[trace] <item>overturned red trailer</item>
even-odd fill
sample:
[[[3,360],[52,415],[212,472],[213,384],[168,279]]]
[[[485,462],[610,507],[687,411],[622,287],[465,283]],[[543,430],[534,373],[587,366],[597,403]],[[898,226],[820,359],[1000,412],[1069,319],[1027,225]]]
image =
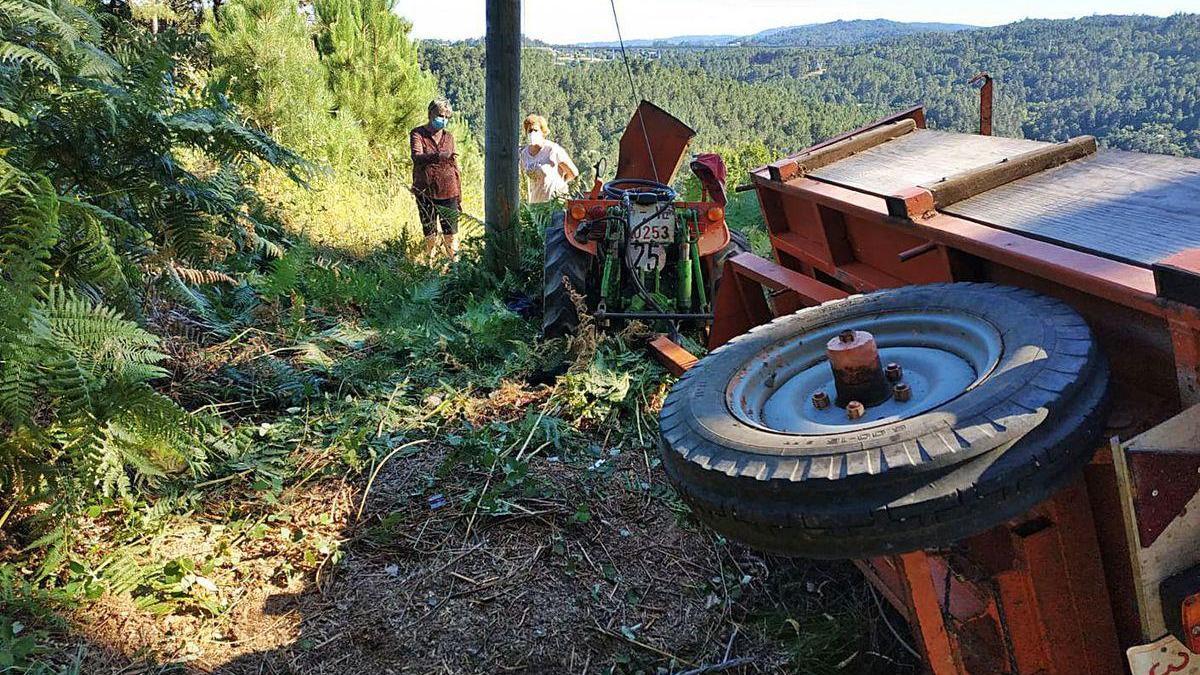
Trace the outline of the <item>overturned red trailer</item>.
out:
[[[865,576],[910,624],[932,673],[1136,673],[1200,673],[1200,250],[1200,160],[1099,149],[1090,136],[1052,143],[930,130],[918,106],[757,169],[751,174],[776,260],[743,254],[729,261],[716,299],[708,355],[695,366],[678,350],[663,350],[683,376],[663,410],[664,450],[671,477],[712,526],[752,544],[819,557],[853,557]],[[858,340],[846,326],[875,332],[879,356],[912,361],[913,389],[872,408],[833,402],[807,364],[820,364],[837,339]],[[887,473],[944,484],[952,507],[894,518],[913,502],[911,487],[876,497],[862,524],[820,502],[862,497],[833,481],[861,474],[865,490]],[[981,424],[965,428],[947,412],[1007,358],[1002,353],[1023,350],[1033,354],[1022,363],[1046,365],[1004,393],[1012,409],[991,408]],[[976,463],[972,489],[1031,442],[1058,454],[1023,454],[1022,482],[1063,458],[1062,470],[1028,490],[1010,474],[988,494],[958,488],[936,464],[945,455]],[[909,397],[932,396],[919,417],[949,433],[948,450],[904,435]],[[838,455],[808,439],[831,428],[830,416],[844,418]],[[957,341],[971,348],[946,347],[962,356],[922,366],[925,351]],[[954,392],[937,391],[954,367],[967,374]],[[788,509],[812,495],[791,490],[807,483],[817,496],[811,508]],[[876,537],[843,537],[859,523]],[[1033,350],[1022,339],[1022,325],[1034,325]],[[768,431],[787,435],[782,443],[762,441]],[[879,302],[852,301],[860,294],[887,296]],[[986,437],[988,454],[971,450]]]

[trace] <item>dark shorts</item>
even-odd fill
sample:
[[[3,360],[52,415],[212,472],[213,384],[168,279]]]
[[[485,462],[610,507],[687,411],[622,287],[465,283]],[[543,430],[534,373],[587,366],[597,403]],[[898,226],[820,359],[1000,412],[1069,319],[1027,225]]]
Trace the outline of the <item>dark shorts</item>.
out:
[[[457,234],[459,213],[461,209],[460,198],[434,199],[417,194],[416,200],[424,236],[428,237],[436,234],[438,221],[440,221],[442,234],[447,235]]]

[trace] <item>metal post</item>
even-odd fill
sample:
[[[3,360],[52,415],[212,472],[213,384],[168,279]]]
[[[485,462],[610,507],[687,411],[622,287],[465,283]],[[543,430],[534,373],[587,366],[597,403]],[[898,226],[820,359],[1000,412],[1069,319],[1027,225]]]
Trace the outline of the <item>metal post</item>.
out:
[[[485,213],[486,257],[489,266],[496,274],[503,274],[518,258],[516,231],[519,206],[519,183],[518,164],[521,39],[521,0],[486,0],[486,70],[485,92],[486,98],[485,121]]]
[[[993,99],[993,79],[988,73],[984,72],[975,76],[970,82],[972,84],[982,81],[982,85],[980,91],[980,115],[979,134],[988,136],[992,135]]]

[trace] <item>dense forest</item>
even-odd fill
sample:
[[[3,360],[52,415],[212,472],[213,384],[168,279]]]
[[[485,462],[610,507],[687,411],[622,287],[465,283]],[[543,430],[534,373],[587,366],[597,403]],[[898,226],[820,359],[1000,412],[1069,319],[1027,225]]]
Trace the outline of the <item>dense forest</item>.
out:
[[[0,672],[20,675],[209,672],[233,673],[516,672],[715,672],[732,661],[763,672],[917,673],[914,647],[852,565],[777,558],[739,546],[701,527],[666,480],[657,451],[658,415],[673,379],[643,352],[653,333],[640,324],[605,333],[588,321],[569,339],[538,336],[546,209],[522,207],[516,230],[520,253],[501,272],[483,264],[481,228],[470,218],[482,201],[483,50],[479,45],[417,45],[392,0],[228,0],[210,5],[182,0],[0,0]],[[965,78],[982,67],[1001,77],[1001,130],[1043,138],[1092,131],[1114,145],[1197,154],[1197,16],[1046,22],[837,48],[680,50],[633,58],[636,96],[619,62],[561,62],[547,49],[527,50],[523,107],[550,116],[551,130],[585,165],[612,154],[637,96],[655,100],[697,127],[699,148],[723,150],[735,173],[922,97],[939,126],[969,129],[975,113]],[[459,259],[420,260],[407,135],[441,89],[453,99],[464,200],[464,246]],[[738,224],[755,218],[755,200],[748,194],[727,211]]]
[[[726,35],[698,35],[651,39],[626,40],[626,47],[709,47],[743,45],[754,46],[811,47],[857,44],[922,33],[966,30],[976,27],[962,24],[903,22],[881,19],[859,19],[773,28],[746,36]],[[620,43],[612,41],[584,43],[580,46],[601,47],[618,47]]]
[[[731,48],[640,50],[631,51],[633,75],[641,96],[659,103],[698,130],[697,148],[735,148],[761,141],[772,154],[790,151],[885,113],[917,103],[926,104],[932,126],[968,131],[978,124],[978,97],[967,81],[982,70],[996,77],[996,133],[1040,139],[1057,139],[1091,133],[1113,147],[1173,154],[1200,155],[1200,15],[1183,14],[1165,18],[1138,16],[1102,16],[1073,20],[1029,20],[994,28],[907,36],[870,43],[821,48]],[[613,154],[614,137],[631,113],[634,97],[620,61],[557,60],[545,50],[527,50],[524,62],[523,108],[550,116],[552,131],[583,165]],[[483,49],[477,45],[427,45],[422,57],[476,130],[482,125]]]

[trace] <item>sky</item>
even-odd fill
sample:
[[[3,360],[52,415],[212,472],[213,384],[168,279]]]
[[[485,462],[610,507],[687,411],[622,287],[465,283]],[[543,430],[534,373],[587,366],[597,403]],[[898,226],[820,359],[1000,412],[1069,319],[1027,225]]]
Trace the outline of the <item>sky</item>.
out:
[[[1200,12],[1200,0],[956,0],[876,0],[833,2],[826,0],[615,0],[625,39],[721,34],[745,35],[769,28],[839,20],[884,18],[901,21],[940,22],[992,26],[1028,18],[1069,18],[1099,14],[1150,14],[1164,16],[1179,12]],[[616,40],[609,0],[523,0],[523,23],[525,35],[554,44]],[[398,0],[397,11],[414,23],[414,35],[419,38],[462,39],[483,36],[485,24],[485,0]]]

